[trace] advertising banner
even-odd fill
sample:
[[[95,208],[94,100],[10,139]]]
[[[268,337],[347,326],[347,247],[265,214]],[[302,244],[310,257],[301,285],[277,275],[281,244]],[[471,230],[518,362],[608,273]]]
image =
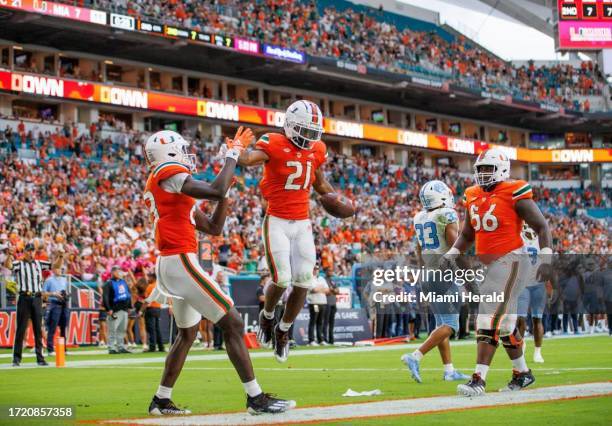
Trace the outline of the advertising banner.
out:
[[[284,122],[284,112],[272,109],[145,90],[113,86],[108,84],[80,81],[18,72],[0,71],[0,90],[81,101],[90,102],[191,116],[281,128]],[[503,149],[511,160],[540,163],[561,163],[608,162],[612,161],[612,149],[589,149],[537,150],[517,147],[503,146],[481,141],[413,131],[381,125],[328,118],[324,118],[325,133],[338,136],[424,148],[463,154],[476,155],[489,148],[496,147]]]
[[[337,342],[353,342],[372,338],[372,334],[365,311],[364,309],[339,309],[336,313],[334,327],[334,340]],[[293,337],[298,345],[308,344],[308,329],[309,313],[307,309],[303,309],[298,316],[294,324],[294,328]]]

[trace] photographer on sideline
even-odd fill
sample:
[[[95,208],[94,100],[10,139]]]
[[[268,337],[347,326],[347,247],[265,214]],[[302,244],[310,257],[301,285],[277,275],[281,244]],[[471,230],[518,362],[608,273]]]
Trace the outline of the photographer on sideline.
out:
[[[48,356],[54,356],[54,339],[57,327],[60,326],[60,336],[66,338],[66,328],[68,327],[69,317],[68,301],[70,292],[67,278],[61,275],[61,269],[59,265],[53,268],[53,274],[45,282],[43,286],[42,292],[48,303],[45,315],[45,323],[47,330],[47,348]]]
[[[131,294],[128,284],[122,277],[122,272],[119,266],[114,265],[111,270],[111,279],[106,282],[103,288],[103,304],[107,314],[108,332],[109,336],[108,341],[109,354],[126,353],[132,353],[125,348],[124,341],[126,333],[128,320],[128,310],[132,307]]]

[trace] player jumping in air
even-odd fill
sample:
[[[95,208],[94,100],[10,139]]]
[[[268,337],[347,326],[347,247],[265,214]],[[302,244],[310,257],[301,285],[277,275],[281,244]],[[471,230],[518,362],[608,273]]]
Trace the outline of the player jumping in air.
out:
[[[453,265],[457,256],[467,251],[475,240],[476,254],[486,266],[485,278],[479,289],[481,295],[503,294],[503,302],[480,302],[477,320],[477,365],[471,379],[467,384],[458,386],[457,393],[467,396],[476,396],[484,394],[486,376],[500,339],[514,367],[512,378],[504,391],[514,391],[522,389],[533,383],[535,379],[525,360],[522,347],[522,337],[516,328],[518,296],[524,287],[528,278],[530,262],[521,235],[524,221],[536,232],[541,250],[541,264],[538,271],[538,280],[547,280],[551,274],[552,240],[548,224],[534,201],[530,184],[521,180],[510,180],[510,161],[501,149],[489,149],[480,154],[474,165],[476,184],[465,191],[466,219],[458,239],[442,259],[441,266],[444,270]]]
[[[419,198],[424,209],[415,216],[413,222],[417,238],[417,252],[420,263],[428,269],[437,269],[440,258],[456,241],[458,233],[458,215],[454,208],[453,194],[446,184],[437,180],[432,180],[423,185],[419,193]],[[457,303],[436,302],[432,303],[436,324],[436,328],[422,345],[412,353],[403,355],[401,359],[407,366],[412,376],[418,383],[422,382],[420,374],[420,363],[422,358],[432,349],[437,346],[441,356],[444,367],[443,381],[467,380],[469,377],[454,369],[451,358],[450,337],[459,331],[459,308],[461,302],[458,298]],[[438,281],[435,277],[422,283],[422,290],[428,292],[434,292],[438,295],[459,295],[462,289],[452,282]]]
[[[322,168],[327,156],[325,144],[320,140],[323,130],[323,117],[318,105],[306,100],[299,100],[290,105],[286,112],[284,128],[284,133],[265,133],[256,143],[255,149],[241,154],[238,161],[240,165],[249,166],[264,165],[263,178],[260,183],[261,192],[268,205],[263,224],[263,237],[266,258],[274,285],[270,285],[266,291],[264,309],[260,312],[258,339],[263,345],[269,345],[274,334],[274,355],[279,362],[286,362],[289,350],[289,329],[302,308],[308,291],[313,283],[313,270],[317,259],[311,223],[309,217],[309,207],[311,187],[319,194],[330,194],[334,190],[324,176]],[[273,320],[275,306],[290,283],[294,286],[288,298],[283,316],[276,327]]]
[[[187,354],[195,340],[202,315],[217,324],[222,330],[228,356],[237,372],[247,394],[246,407],[251,414],[283,412],[295,406],[295,402],[274,398],[262,391],[255,378],[250,358],[243,339],[244,324],[230,297],[222,292],[218,284],[201,268],[196,255],[197,249],[196,230],[218,236],[222,231],[228,208],[227,194],[233,178],[238,156],[246,148],[253,138],[251,130],[240,127],[233,140],[226,139],[228,147],[224,166],[211,184],[194,179],[192,175],[195,169],[195,156],[187,151],[189,144],[178,132],[160,131],[149,137],[145,147],[146,160],[151,169],[144,195],[145,202],[150,210],[154,225],[156,245],[161,254],[156,263],[157,286],[162,293],[172,296],[174,317],[178,328],[178,335],[168,354],[160,385],[150,404],[149,413],[153,415],[173,415],[190,414],[189,410],[178,408],[171,400],[172,389],[183,367]],[[196,205],[196,199],[217,200],[218,204],[212,216],[208,218]]]

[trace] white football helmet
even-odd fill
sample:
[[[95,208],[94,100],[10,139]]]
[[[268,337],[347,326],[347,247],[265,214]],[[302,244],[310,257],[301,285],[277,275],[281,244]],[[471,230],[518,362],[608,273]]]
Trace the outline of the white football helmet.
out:
[[[145,146],[145,157],[149,166],[154,167],[162,163],[172,161],[181,163],[188,167],[191,171],[195,171],[196,167],[195,155],[188,152],[189,142],[184,139],[181,135],[176,132],[168,130],[163,130],[157,132],[149,137]]]
[[[421,188],[419,195],[421,203],[426,210],[431,210],[441,207],[454,208],[454,198],[451,190],[444,182],[437,180],[433,180],[424,184]]]
[[[312,143],[320,140],[322,134],[324,130],[323,125],[323,116],[319,107],[313,102],[306,100],[300,100],[291,104],[288,108],[285,115],[284,129],[286,137],[290,140],[297,146],[302,149],[310,149]]]
[[[492,148],[484,151],[479,155],[474,165],[474,174],[476,182],[481,186],[486,187],[496,183],[506,181],[510,176],[510,161],[507,155],[501,150],[497,148]],[[493,171],[479,171],[480,166],[493,166]]]

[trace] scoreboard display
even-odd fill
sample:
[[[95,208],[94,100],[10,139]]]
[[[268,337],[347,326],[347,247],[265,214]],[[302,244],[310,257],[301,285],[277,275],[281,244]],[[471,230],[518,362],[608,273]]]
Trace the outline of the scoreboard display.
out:
[[[599,50],[612,48],[612,0],[557,0],[558,22],[557,50]]]

